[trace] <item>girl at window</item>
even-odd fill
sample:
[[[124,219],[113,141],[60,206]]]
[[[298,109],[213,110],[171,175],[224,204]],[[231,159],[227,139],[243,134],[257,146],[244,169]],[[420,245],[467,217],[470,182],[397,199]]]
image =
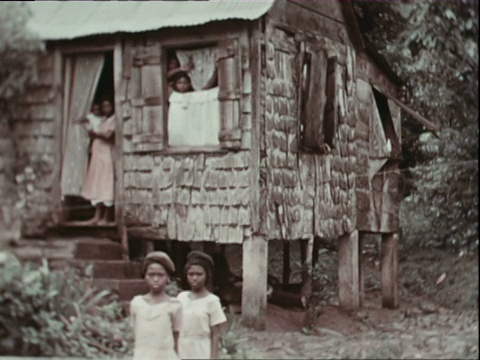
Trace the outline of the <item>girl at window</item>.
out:
[[[106,117],[96,130],[90,129],[89,134],[92,139],[91,152],[91,158],[88,168],[82,195],[85,199],[90,200],[95,209],[94,217],[86,223],[93,225],[104,225],[108,223],[110,216],[110,211],[113,206],[114,200],[114,143],[115,121],[114,110],[112,101],[108,100],[103,100],[101,104],[102,115]]]
[[[182,325],[180,330],[179,339],[179,354],[182,359],[217,359],[219,354],[220,336],[220,325],[226,322],[226,317],[221,306],[219,298],[207,289],[207,284],[211,286],[212,272],[214,264],[212,258],[208,255],[200,251],[191,251],[187,257],[187,262],[185,266],[185,275],[192,290],[181,292],[177,297],[182,305],[183,313]]]
[[[172,89],[177,92],[181,93],[185,93],[194,91],[193,86],[192,88],[191,80],[187,73],[183,71],[179,71],[173,76],[172,77]]]

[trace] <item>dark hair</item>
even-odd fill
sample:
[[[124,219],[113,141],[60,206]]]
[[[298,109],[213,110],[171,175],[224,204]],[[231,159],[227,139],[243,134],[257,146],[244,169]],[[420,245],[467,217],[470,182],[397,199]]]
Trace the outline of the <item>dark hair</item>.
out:
[[[169,276],[173,275],[175,271],[175,267],[173,263],[166,253],[158,251],[147,254],[142,263],[141,273],[142,277],[145,277],[147,270],[150,265],[155,263],[161,265],[165,270]]]
[[[176,82],[181,79],[183,78],[187,79],[190,84],[189,90],[186,91],[194,91],[194,90],[191,83],[191,79],[187,72],[183,71],[179,71],[172,76],[170,80],[172,84],[172,88],[176,91],[178,91],[178,89],[176,87]]]
[[[212,276],[214,264],[212,259],[209,255],[199,251],[193,251],[188,254],[186,264],[184,268],[185,278],[187,278],[187,273],[190,267],[194,265],[198,265],[204,269],[206,275],[206,279],[205,284],[206,282],[207,287],[212,287],[213,276]]]

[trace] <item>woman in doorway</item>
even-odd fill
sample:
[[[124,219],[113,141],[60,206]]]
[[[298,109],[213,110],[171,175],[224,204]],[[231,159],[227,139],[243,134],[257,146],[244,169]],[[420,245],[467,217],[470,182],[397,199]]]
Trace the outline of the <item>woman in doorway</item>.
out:
[[[89,130],[89,134],[92,139],[91,152],[91,157],[82,194],[85,199],[90,200],[95,209],[95,214],[93,218],[87,221],[87,224],[94,225],[104,225],[108,223],[111,215],[110,213],[114,203],[114,144],[115,118],[113,104],[111,100],[106,99],[101,102],[102,114],[105,118],[97,130],[93,129]]]

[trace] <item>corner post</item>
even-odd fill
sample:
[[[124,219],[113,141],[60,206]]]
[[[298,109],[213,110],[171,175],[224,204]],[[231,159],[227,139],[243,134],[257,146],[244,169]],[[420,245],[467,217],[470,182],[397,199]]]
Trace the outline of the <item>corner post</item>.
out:
[[[268,242],[264,236],[254,234],[250,237],[246,237],[243,243],[243,278],[242,301],[242,321],[245,326],[253,328],[257,330],[265,330],[266,326],[267,290],[268,247]]]
[[[398,233],[390,233],[388,234],[382,234],[381,255],[381,274],[382,296],[382,307],[393,309],[399,308],[398,281],[398,247],[399,237]]]
[[[338,250],[339,256],[338,270],[339,296],[340,306],[345,309],[352,309],[360,307],[359,260],[359,240],[358,231],[355,230],[351,233],[343,235],[339,239],[339,246]]]

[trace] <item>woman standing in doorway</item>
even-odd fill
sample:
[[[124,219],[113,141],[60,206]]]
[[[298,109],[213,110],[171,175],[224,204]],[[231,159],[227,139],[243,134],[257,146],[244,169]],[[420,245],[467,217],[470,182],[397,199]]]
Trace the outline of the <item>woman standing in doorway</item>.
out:
[[[82,194],[85,199],[90,200],[95,209],[95,216],[86,223],[93,225],[106,225],[109,221],[111,209],[114,203],[114,144],[115,118],[113,104],[111,100],[103,100],[101,104],[102,114],[105,118],[97,130],[93,129],[89,130],[89,135],[93,139],[91,147],[91,157]]]

